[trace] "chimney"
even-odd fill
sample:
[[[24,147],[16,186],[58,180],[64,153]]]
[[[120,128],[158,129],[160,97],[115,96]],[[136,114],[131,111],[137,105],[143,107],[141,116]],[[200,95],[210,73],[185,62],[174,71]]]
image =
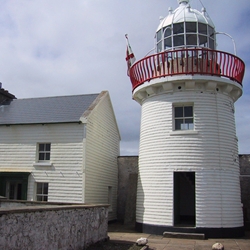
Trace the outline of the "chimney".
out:
[[[16,99],[16,97],[12,94],[10,93],[6,90],[2,88],[2,84],[0,81],[0,105],[2,104],[3,106],[6,101],[10,101],[14,99]]]

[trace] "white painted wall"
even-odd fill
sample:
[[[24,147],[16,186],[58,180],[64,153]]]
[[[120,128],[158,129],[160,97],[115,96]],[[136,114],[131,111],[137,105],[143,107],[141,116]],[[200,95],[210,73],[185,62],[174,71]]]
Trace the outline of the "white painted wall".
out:
[[[117,158],[119,155],[119,147],[120,137],[115,118],[111,102],[108,93],[106,93],[98,104],[94,111],[88,118],[86,128],[86,156],[85,169],[86,177],[85,181],[86,185],[85,196],[87,203],[108,203],[108,192],[110,185],[112,188],[112,208],[109,214],[109,220],[113,220],[116,219],[117,209],[117,196],[118,174]]]
[[[83,124],[48,124],[43,125],[21,125],[1,126],[0,133],[1,142],[0,145],[0,171],[17,172],[28,171],[32,173],[29,177],[27,200],[35,200],[35,196],[36,192],[35,187],[35,182],[49,182],[49,201],[62,202],[84,202],[83,197],[83,189],[82,185],[83,177]],[[51,142],[51,160],[52,166],[37,166],[33,164],[36,162],[36,145],[40,142]]]
[[[240,192],[238,151],[233,108],[233,101],[229,95],[221,91],[211,90],[190,90],[185,91],[174,89],[176,90],[167,93],[155,94],[146,98],[142,103],[141,131],[140,136],[139,167],[139,174],[137,198],[137,222],[147,224],[156,225],[173,226],[173,173],[176,171],[192,171],[196,172],[196,227],[239,227],[243,226]],[[172,108],[174,103],[194,103],[194,110],[195,130],[188,133],[173,132],[173,117]]]

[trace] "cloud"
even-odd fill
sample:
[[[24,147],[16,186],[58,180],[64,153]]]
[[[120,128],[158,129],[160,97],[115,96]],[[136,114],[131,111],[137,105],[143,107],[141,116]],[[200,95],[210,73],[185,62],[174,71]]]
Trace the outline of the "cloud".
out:
[[[3,82],[3,87],[20,98],[25,98],[43,96],[51,96],[90,93],[95,93],[105,90],[109,90],[122,138],[121,147],[121,155],[138,155],[141,106],[132,99],[132,90],[130,81],[126,74],[125,49],[126,43],[124,35],[128,33],[133,50],[137,59],[144,57],[154,46],[155,31],[159,24],[159,17],[168,15],[168,7],[176,8],[178,5],[176,0],[136,0],[119,1],[115,0],[76,0],[72,1],[64,0],[38,0],[34,1],[26,0],[0,1],[0,81]],[[239,139],[240,152],[247,152],[247,145],[249,141],[248,132],[246,124],[249,123],[249,117],[245,114],[250,104],[248,100],[249,94],[249,49],[250,36],[248,30],[250,5],[248,0],[229,1],[202,0],[218,31],[226,32],[233,36],[237,46],[238,56],[247,62],[247,70],[244,82],[244,95],[236,104],[236,112],[237,132]],[[233,53],[232,41],[227,37],[220,35],[217,41],[220,49]],[[199,0],[191,0],[191,6],[200,10],[202,7]]]

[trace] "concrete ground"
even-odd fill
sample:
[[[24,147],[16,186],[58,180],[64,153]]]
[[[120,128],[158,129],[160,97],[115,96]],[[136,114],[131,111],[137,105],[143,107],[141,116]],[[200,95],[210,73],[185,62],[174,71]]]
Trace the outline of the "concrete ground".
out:
[[[148,239],[148,244],[149,250],[180,250],[211,250],[213,244],[218,242],[223,244],[225,250],[250,250],[250,231],[246,232],[244,237],[236,239],[212,239],[202,240],[186,239],[166,238],[162,237],[164,236],[141,233],[136,232],[131,226],[125,226],[121,224],[117,223],[112,223],[114,224],[109,224],[108,233],[111,241],[128,243],[135,243],[138,238],[142,237]]]

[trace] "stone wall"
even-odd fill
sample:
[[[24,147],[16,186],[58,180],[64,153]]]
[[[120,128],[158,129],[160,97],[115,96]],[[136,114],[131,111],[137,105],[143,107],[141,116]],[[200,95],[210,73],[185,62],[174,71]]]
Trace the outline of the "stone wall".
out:
[[[239,155],[240,167],[240,174],[241,192],[241,197],[243,205],[244,217],[245,225],[248,220],[249,223],[250,219],[250,155]]]
[[[83,250],[88,246],[97,242],[107,239],[108,219],[108,206],[106,205],[52,205],[44,205],[40,206],[28,206],[18,207],[11,209],[0,208],[0,249],[5,249],[18,250],[22,249],[33,250],[37,249],[42,250],[44,249],[49,250],[59,249],[64,250],[74,249],[75,250]],[[1,205],[5,202],[1,200]]]
[[[137,184],[138,174],[138,156],[121,156],[119,157],[118,158],[118,195],[117,206],[118,208],[117,219],[125,224],[134,224],[135,222],[136,200]]]

